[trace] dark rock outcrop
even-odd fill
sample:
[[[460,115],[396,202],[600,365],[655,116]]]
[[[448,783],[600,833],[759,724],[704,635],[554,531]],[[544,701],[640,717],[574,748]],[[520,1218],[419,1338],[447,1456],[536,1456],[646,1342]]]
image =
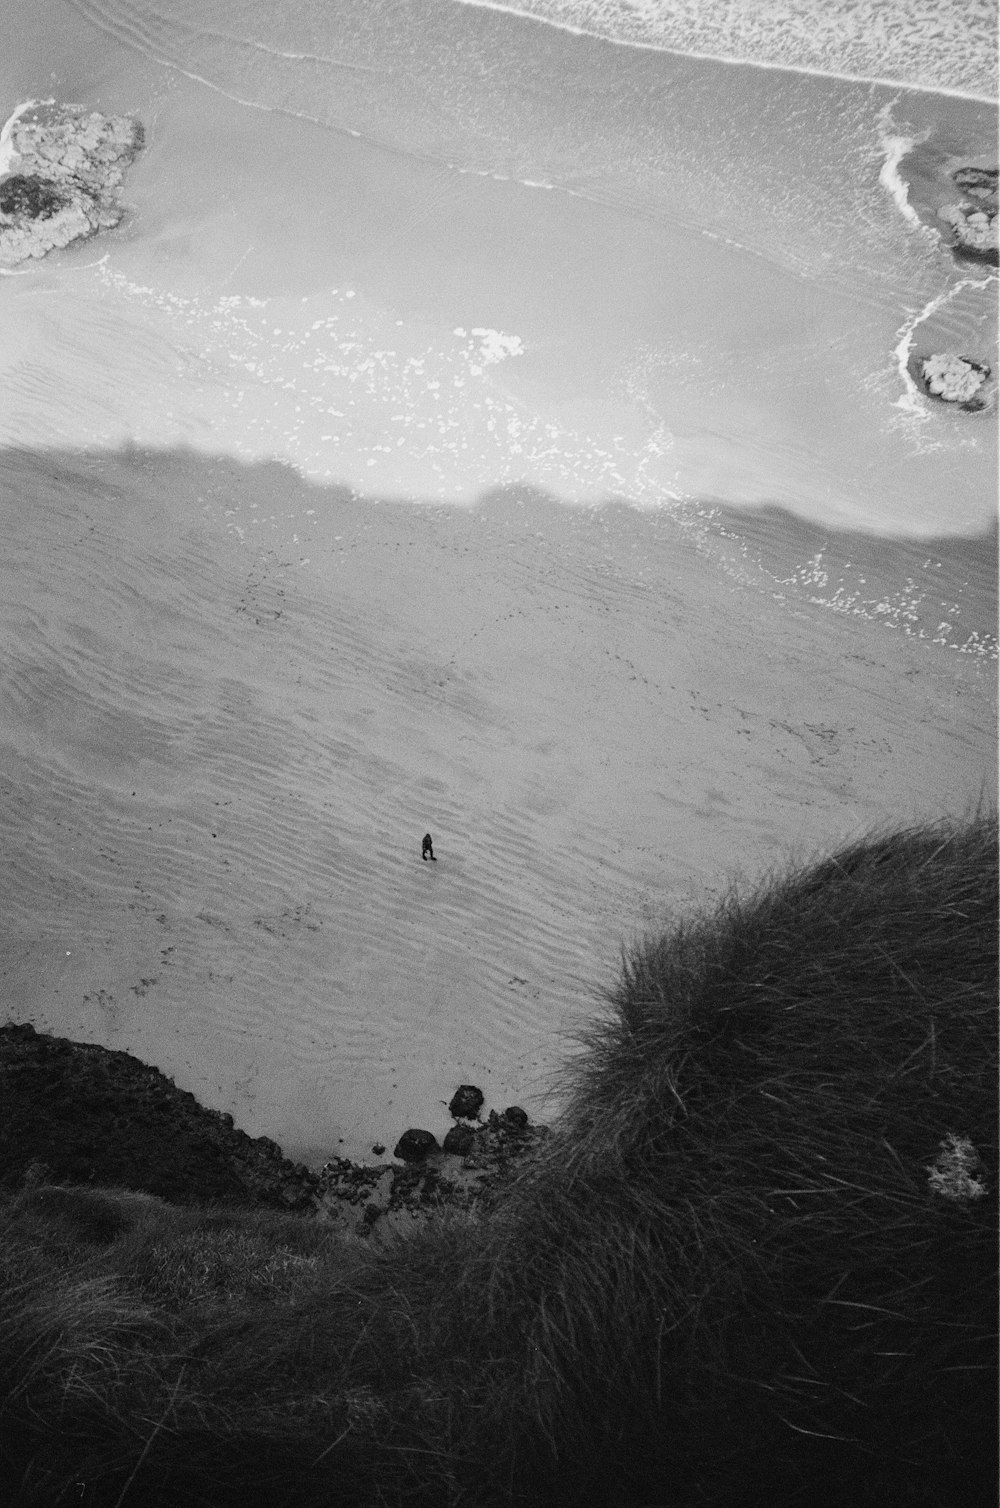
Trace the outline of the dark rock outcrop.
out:
[[[393,1156],[409,1163],[423,1162],[430,1152],[439,1149],[439,1144],[431,1132],[416,1128],[409,1128],[401,1136],[394,1149]]]
[[[13,266],[118,224],[124,213],[120,200],[125,171],[144,144],[141,123],[130,117],[104,115],[50,102],[28,106],[8,122],[0,162],[0,266]]]
[[[253,1138],[233,1126],[232,1116],[201,1107],[192,1094],[178,1089],[168,1077],[125,1052],[49,1036],[26,1024],[0,1026],[0,1187],[15,1188],[28,1178],[61,1183],[115,1186],[153,1194],[180,1204],[217,1203],[293,1210],[311,1208],[318,1175],[284,1157],[276,1143],[265,1137]]]
[[[14,174],[0,181],[0,215],[11,218],[46,219],[66,206],[66,200],[52,180],[34,175]]]
[[[952,181],[968,196],[986,200],[997,197],[1000,181],[1000,170],[977,167],[964,167],[956,170],[952,175]]]
[[[477,1087],[472,1085],[461,1085],[452,1097],[448,1107],[450,1114],[455,1118],[475,1119],[478,1115],[484,1102],[483,1092]]]
[[[406,1229],[444,1209],[483,1211],[504,1198],[504,1192],[520,1170],[529,1164],[549,1134],[548,1127],[529,1124],[526,1114],[523,1124],[492,1111],[485,1122],[452,1126],[444,1139],[444,1152],[452,1154],[446,1157],[434,1150],[421,1162],[363,1167],[339,1157],[326,1164],[319,1175],[320,1184],[315,1201],[319,1218],[338,1223],[357,1235],[367,1236],[385,1229]]]
[[[446,1208],[472,1210],[488,1207],[533,1154],[549,1129],[529,1124],[526,1113],[513,1106],[502,1115],[492,1110],[484,1123],[453,1125],[445,1139],[446,1159],[431,1132],[410,1129],[401,1137],[394,1154],[406,1164],[361,1165],[336,1156],[317,1173],[284,1157],[280,1147],[268,1137],[252,1138],[234,1126],[232,1115],[205,1108],[163,1074],[125,1052],[49,1036],[27,1024],[0,1026],[0,1188],[54,1185],[125,1189],[181,1204],[265,1207],[307,1214],[338,1223],[351,1233],[367,1237],[385,1218],[398,1229]]]
[[[938,211],[938,217],[951,227],[953,252],[958,259],[984,262],[995,267],[1000,263],[1000,244],[998,240],[998,170],[968,166],[955,170],[950,177],[963,196],[960,201],[942,206]]]

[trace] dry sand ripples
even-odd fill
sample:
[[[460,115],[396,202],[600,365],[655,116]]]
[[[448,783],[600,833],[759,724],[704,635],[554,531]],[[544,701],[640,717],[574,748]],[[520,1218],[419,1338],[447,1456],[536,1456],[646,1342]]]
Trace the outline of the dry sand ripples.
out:
[[[670,517],[618,508],[578,511],[509,491],[471,511],[380,504],[303,483],[289,468],[135,451],[114,455],[5,452],[3,462],[2,804],[5,1005],[12,1018],[132,1051],[296,1155],[358,1154],[414,1123],[445,1129],[444,1104],[458,1081],[480,1082],[491,1105],[521,1100],[537,1113],[544,1079],[615,966],[618,942],[726,875],[889,817],[965,808],[992,779],[993,688],[988,666],[867,622],[851,623],[803,600],[795,609],[736,581]],[[420,835],[433,831],[439,861],[420,862]]]

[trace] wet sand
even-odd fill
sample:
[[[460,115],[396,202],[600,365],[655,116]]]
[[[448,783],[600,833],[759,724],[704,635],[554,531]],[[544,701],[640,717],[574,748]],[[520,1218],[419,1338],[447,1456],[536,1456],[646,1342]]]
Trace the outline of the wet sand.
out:
[[[542,1089],[615,969],[619,942],[716,893],[735,869],[749,876],[877,825],[966,810],[996,789],[995,663],[970,640],[934,643],[933,619],[882,621],[828,606],[782,577],[786,532],[765,516],[754,553],[718,525],[617,506],[577,510],[516,488],[481,498],[475,509],[404,505],[307,485],[288,468],[169,453],[3,453],[3,953],[4,1000],[10,1016],[65,1035],[129,1049],[296,1157],[358,1156],[412,1124],[445,1130],[447,1100],[458,1082],[481,1083],[491,1107],[518,1101],[544,1117]],[[995,624],[995,550],[987,540],[934,558],[970,629]],[[921,570],[920,545],[890,547],[843,535],[831,541],[827,563],[874,553],[892,578]],[[438,863],[420,862],[423,831],[433,832]]]

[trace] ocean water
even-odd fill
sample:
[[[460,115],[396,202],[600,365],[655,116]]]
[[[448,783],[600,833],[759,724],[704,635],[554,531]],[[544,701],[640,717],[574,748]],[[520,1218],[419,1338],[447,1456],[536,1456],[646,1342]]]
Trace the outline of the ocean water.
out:
[[[0,440],[209,444],[239,455],[285,457],[309,476],[386,494],[470,503],[488,487],[525,481],[572,503],[616,496],[647,507],[689,500],[785,508],[811,520],[896,536],[978,532],[992,520],[996,427],[926,401],[906,370],[912,355],[948,348],[995,363],[995,273],[957,265],[911,202],[904,168],[915,146],[945,139],[960,157],[995,151],[995,18],[990,5],[767,6],[541,0],[514,8],[454,0],[302,0],[278,8],[250,0],[17,0],[16,44],[0,68],[10,106],[49,92],[141,114],[151,142],[129,180],[130,219],[117,237],[4,280],[7,404]],[[82,348],[92,353],[90,392],[73,392],[73,366]]]

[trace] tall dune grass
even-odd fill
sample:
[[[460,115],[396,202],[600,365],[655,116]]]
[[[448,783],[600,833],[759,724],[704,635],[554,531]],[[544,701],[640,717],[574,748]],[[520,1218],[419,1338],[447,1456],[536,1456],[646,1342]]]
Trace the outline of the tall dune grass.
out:
[[[750,895],[732,891],[715,910],[628,949],[607,1015],[585,1035],[585,1050],[564,1071],[569,1100],[558,1140],[506,1209],[489,1283],[494,1315],[517,1312],[526,1337],[525,1399],[531,1399],[535,1475],[567,1502],[596,1491],[598,1501],[655,1502],[949,1503],[994,1501],[996,1483],[997,853],[995,824],[984,820],[869,838],[812,867],[771,878]],[[984,1176],[941,1173],[955,1149]]]
[[[261,1212],[184,1210],[123,1191],[33,1188],[5,1202],[0,1323],[0,1499],[20,1508],[57,1504],[323,1508],[491,1508],[594,1504],[630,1508],[741,1508],[746,1503],[827,1508],[981,1508],[996,1501],[997,843],[995,822],[982,819],[869,838],[812,867],[777,876],[626,950],[618,983],[566,1069],[567,1111],[540,1158],[485,1220],[452,1213],[382,1249],[339,1237],[315,1221]]]

